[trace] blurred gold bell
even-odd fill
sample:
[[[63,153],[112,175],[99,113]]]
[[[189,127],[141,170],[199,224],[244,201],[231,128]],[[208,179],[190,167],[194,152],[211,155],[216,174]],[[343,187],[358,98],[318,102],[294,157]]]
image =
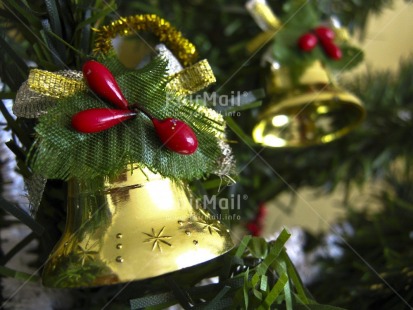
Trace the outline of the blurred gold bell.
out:
[[[134,168],[133,173],[126,171],[114,180],[102,179],[96,182],[69,182],[67,222],[63,236],[55,247],[46,264],[43,273],[43,284],[52,287],[85,287],[106,285],[155,277],[195,265],[212,259],[230,250],[233,246],[228,230],[225,226],[203,209],[194,207],[194,200],[183,185],[153,173],[146,169]]]
[[[328,71],[317,61],[307,68],[299,78],[297,82],[293,82],[288,68],[282,67],[275,61],[271,64],[266,87],[269,103],[267,107],[259,116],[259,120],[253,131],[253,138],[255,142],[269,147],[300,147],[328,143],[347,134],[361,122],[365,115],[365,111],[359,99],[353,95],[341,89],[333,83]]]

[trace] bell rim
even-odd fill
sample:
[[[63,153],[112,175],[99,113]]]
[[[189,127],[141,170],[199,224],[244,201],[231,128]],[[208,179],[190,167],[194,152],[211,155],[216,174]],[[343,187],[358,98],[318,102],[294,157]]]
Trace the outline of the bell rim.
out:
[[[127,170],[117,178],[100,180],[101,184],[96,184],[96,180],[82,181],[73,179],[69,181],[66,224],[63,234],[52,250],[42,272],[43,286],[65,288],[95,287],[148,279],[183,270],[215,259],[233,249],[234,243],[229,229],[218,217],[211,213],[193,197],[189,189],[181,183],[148,171],[139,170],[132,174]]]
[[[135,282],[151,281],[174,274],[183,274],[193,268],[196,268],[202,265],[208,264],[212,263],[221,259],[236,247],[233,241],[231,246],[225,249],[221,254],[211,258],[201,261],[196,264],[185,267],[182,268],[164,272],[158,274],[154,274],[149,277],[136,278],[128,280],[117,280],[116,282],[112,282],[104,283],[104,281],[101,283],[95,283],[91,282],[86,285],[77,285],[69,286],[62,283],[62,285],[55,285],[57,283],[47,277],[44,277],[45,273],[47,273],[48,264],[46,261],[45,267],[42,272],[42,280],[41,282],[44,287],[53,288],[80,289],[84,289],[102,287],[113,285],[121,285],[126,283]]]
[[[273,101],[277,97],[272,95],[272,99],[265,109],[259,114],[258,119],[253,129],[253,138],[256,143],[264,146],[278,148],[282,147],[287,148],[296,148],[320,145],[328,143],[338,139],[346,135],[355,128],[362,123],[366,116],[366,112],[360,99],[354,95],[346,91],[336,88],[329,90],[292,95],[283,99],[277,103]],[[305,107],[314,103],[315,101],[320,102],[338,101],[342,104],[352,108],[357,114],[351,122],[342,128],[319,137],[316,139],[308,140],[304,142],[296,143],[292,143],[288,140],[284,140],[285,144],[277,146],[268,145],[263,141],[262,132],[259,127],[264,127],[263,123],[268,123],[270,118],[281,114],[280,112],[287,108]]]

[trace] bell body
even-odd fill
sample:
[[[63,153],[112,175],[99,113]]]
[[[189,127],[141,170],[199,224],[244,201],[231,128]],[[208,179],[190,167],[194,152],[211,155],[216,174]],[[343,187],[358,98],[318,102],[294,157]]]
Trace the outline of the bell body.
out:
[[[267,78],[266,88],[268,96],[268,103],[259,116],[258,122],[253,130],[254,141],[260,144],[271,147],[301,147],[327,143],[343,136],[359,125],[365,115],[365,111],[359,99],[353,95],[334,84],[328,71],[319,62],[315,62],[303,72],[297,81],[293,81],[287,67],[279,67],[275,61],[271,66]]]
[[[183,185],[162,177],[149,171],[136,168],[132,171],[126,171],[114,180],[103,179],[92,182],[77,182],[73,180],[69,184],[67,221],[64,233],[48,259],[43,272],[43,284],[52,287],[85,287],[106,285],[150,278],[192,266],[212,259],[229,251],[233,246],[228,229],[205,210],[197,206]]]

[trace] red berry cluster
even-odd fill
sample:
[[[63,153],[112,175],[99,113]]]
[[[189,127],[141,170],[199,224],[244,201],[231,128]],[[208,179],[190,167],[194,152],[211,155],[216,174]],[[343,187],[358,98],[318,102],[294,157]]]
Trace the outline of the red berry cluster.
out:
[[[304,34],[298,39],[298,45],[301,50],[307,52],[311,51],[320,41],[322,47],[324,51],[331,59],[338,60],[342,58],[342,51],[338,46],[334,44],[335,33],[332,29],[324,26],[319,26],[312,31]]]
[[[190,127],[184,122],[180,120],[172,118],[168,118],[161,120],[155,118],[150,114],[144,108],[137,104],[129,105],[111,72],[102,64],[94,60],[85,62],[83,69],[83,75],[90,89],[100,97],[117,106],[120,109],[98,108],[94,108],[82,111],[76,114],[72,118],[72,126],[78,131],[84,133],[94,133],[106,130],[129,119],[135,117],[140,111],[152,121],[156,132],[165,147],[172,151],[180,154],[187,155],[194,153],[199,145],[195,134]]]

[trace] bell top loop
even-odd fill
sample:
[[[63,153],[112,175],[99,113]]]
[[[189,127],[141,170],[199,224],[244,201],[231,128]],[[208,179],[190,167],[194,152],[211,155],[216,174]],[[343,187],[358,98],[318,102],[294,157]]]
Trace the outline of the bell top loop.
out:
[[[138,15],[120,18],[110,24],[94,30],[96,33],[94,52],[107,54],[112,48],[112,44],[111,40],[118,36],[127,36],[142,31],[147,31],[152,33],[158,38],[160,42],[165,43],[184,66],[188,66],[194,63],[198,56],[195,46],[190,41],[183,37],[181,32],[177,31],[170,23],[154,14],[145,14],[141,15]]]

